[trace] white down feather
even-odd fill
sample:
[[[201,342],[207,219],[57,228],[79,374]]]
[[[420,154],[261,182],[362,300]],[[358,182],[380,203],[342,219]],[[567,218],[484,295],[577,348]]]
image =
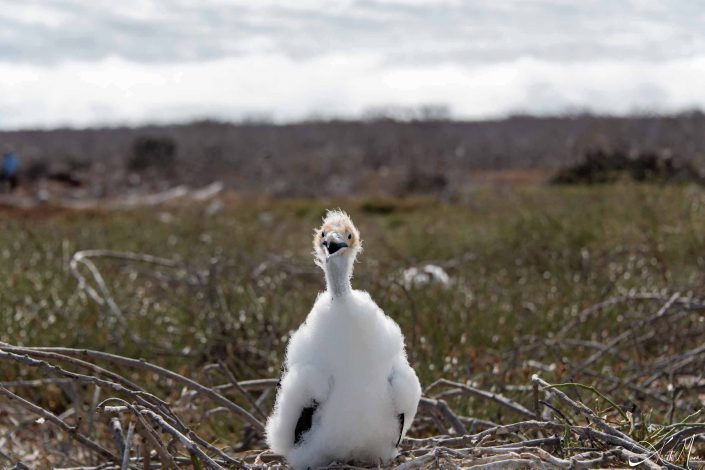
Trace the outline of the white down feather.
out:
[[[408,430],[416,413],[421,391],[417,376],[408,363],[404,347],[404,338],[397,323],[383,313],[367,292],[350,289],[343,294],[334,296],[330,289],[318,296],[306,320],[291,338],[287,348],[284,371],[274,409],[266,425],[267,442],[274,452],[285,456],[290,465],[298,469],[320,466],[336,461],[358,460],[373,463],[392,460],[397,454],[396,445],[399,439],[399,413],[405,414],[403,434]],[[295,427],[303,408],[313,405],[314,399],[318,404],[310,429],[298,444],[294,445]]]

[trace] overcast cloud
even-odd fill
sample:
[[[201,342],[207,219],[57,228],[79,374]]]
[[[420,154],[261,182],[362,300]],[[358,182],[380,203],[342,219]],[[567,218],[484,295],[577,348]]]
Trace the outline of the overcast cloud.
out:
[[[625,113],[635,110],[672,111],[705,106],[705,5],[690,0],[577,2],[570,0],[501,1],[381,0],[337,1],[309,0],[172,0],[166,1],[48,0],[0,0],[0,127],[113,124],[182,120],[207,117],[231,119],[266,114],[282,121],[313,115],[355,116],[369,107],[387,105],[447,104],[455,116],[471,118],[494,117],[513,112],[556,113],[574,109],[590,109],[596,112]]]

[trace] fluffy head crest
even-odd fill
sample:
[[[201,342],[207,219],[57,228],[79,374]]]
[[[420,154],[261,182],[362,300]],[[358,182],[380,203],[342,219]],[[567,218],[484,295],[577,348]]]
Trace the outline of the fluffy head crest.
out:
[[[362,243],[358,229],[356,228],[348,214],[338,208],[337,210],[329,210],[323,218],[323,222],[321,226],[315,229],[313,240],[314,254],[316,258],[317,264],[324,263],[328,255],[324,247],[324,243],[334,232],[343,241],[347,244],[346,253],[340,253],[351,256],[353,260],[362,248]]]

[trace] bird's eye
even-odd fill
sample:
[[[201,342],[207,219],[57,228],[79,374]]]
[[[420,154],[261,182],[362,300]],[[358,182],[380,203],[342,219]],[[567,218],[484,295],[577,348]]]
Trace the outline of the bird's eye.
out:
[[[322,233],[321,231],[321,236],[322,238],[325,237],[325,231],[323,231]]]
[[[348,234],[348,240],[351,240],[352,236],[352,234]]]

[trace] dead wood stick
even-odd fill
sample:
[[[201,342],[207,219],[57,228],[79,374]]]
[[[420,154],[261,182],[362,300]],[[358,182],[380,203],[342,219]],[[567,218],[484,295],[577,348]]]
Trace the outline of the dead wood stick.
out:
[[[53,374],[67,377],[76,382],[88,383],[104,387],[131,397],[150,407],[156,406],[149,401],[156,401],[158,405],[168,408],[164,402],[155,396],[147,392],[136,390],[132,390],[119,383],[110,381],[93,376],[86,375],[68,371],[48,362],[30,357],[31,352],[31,348],[24,348],[29,350],[29,354],[16,354],[12,352],[13,348],[2,348],[0,351],[0,359],[10,360],[41,369],[49,372]]]
[[[151,264],[159,265],[165,267],[182,267],[184,264],[177,260],[159,257],[147,254],[130,252],[123,252],[112,250],[95,249],[91,250],[82,250],[74,253],[73,258],[79,260],[86,258],[108,258],[129,261],[134,261]]]
[[[459,416],[458,418],[464,425],[470,434],[475,434],[478,430],[479,427],[481,431],[495,427],[499,425],[494,422],[487,420],[480,419],[471,417]]]
[[[139,339],[130,330],[124,314],[113,298],[102,275],[93,262],[87,257],[82,256],[81,252],[75,254],[70,263],[70,271],[78,281],[80,287],[100,308],[107,306],[110,313],[117,321],[121,330],[128,333],[134,339]],[[79,267],[79,263],[84,264],[91,274],[100,292],[96,291],[88,282],[86,278],[80,273]]]
[[[141,430],[137,432],[141,437],[141,449],[143,466],[143,470],[151,470],[151,457],[150,440],[142,433],[146,430]]]
[[[450,409],[445,401],[422,397],[420,401],[420,405],[437,409],[443,417],[447,419],[456,433],[459,435],[465,435],[467,432],[463,424],[458,418]]]
[[[244,380],[239,382],[239,384],[244,390],[249,391],[264,391],[276,387],[279,381],[278,379],[273,378],[271,379],[266,379]],[[222,391],[228,390],[235,387],[235,385],[231,383],[226,383],[212,387],[213,390],[220,393]]]
[[[128,427],[128,431],[125,438],[121,465],[120,470],[128,470],[130,459],[130,454],[133,437],[135,426],[134,422],[130,420]]]
[[[566,430],[566,425],[554,422],[530,420],[506,425],[497,426],[472,435],[467,435],[456,437],[435,437],[419,439],[407,438],[406,442],[410,443],[415,448],[442,445],[448,447],[454,447],[472,445],[487,437],[497,435],[507,435],[518,432],[524,432],[532,430],[539,430],[547,432],[560,432]]]
[[[511,455],[527,459],[534,459],[547,462],[558,468],[571,468],[572,462],[568,460],[558,458],[538,447],[527,445],[523,445],[511,448],[498,446],[492,447],[480,447],[472,449],[473,453],[481,454],[500,455]]]
[[[662,447],[660,447],[659,451],[664,452],[670,451],[681,444],[683,440],[696,435],[705,434],[705,425],[696,425],[682,430],[664,439]]]
[[[90,438],[93,438],[94,433],[95,429],[95,421],[96,411],[97,405],[100,399],[101,390],[100,386],[95,386],[93,392],[90,403],[89,413],[88,434]]]
[[[221,369],[231,383],[250,404],[260,417],[266,420],[267,416],[261,409],[255,400],[250,393],[243,388],[237,380],[233,373],[227,365],[221,359],[218,362]]]
[[[69,383],[72,381],[69,379],[55,378],[40,378],[42,379],[22,380],[0,382],[0,386],[3,386],[7,388],[22,387],[45,387],[48,385],[60,385]]]
[[[626,301],[631,298],[627,296],[617,296],[605,300],[599,303],[592,305],[581,312],[572,320],[569,322],[556,334],[555,339],[559,340],[566,336],[570,330],[578,324],[586,321],[591,316],[609,307]]]
[[[214,470],[224,470],[223,467],[213,460],[207,455],[190,439],[168,423],[162,416],[148,409],[144,408],[138,411],[142,414],[148,416],[153,420],[165,431],[175,438],[190,452],[194,454],[206,464],[210,468]]]
[[[528,418],[536,418],[535,414],[523,406],[504,396],[503,395],[479,389],[463,384],[445,379],[439,379],[429,386],[426,390],[427,392],[431,389],[438,386],[446,386],[453,387],[464,392],[467,395],[474,396],[493,401],[507,408]]]
[[[536,375],[532,376],[532,382],[538,383],[544,390],[549,389],[562,401],[572,408],[572,409],[589,418],[600,428],[607,433],[617,436],[622,439],[632,442],[643,450],[646,450],[640,447],[628,436],[610,426],[603,420],[592,410],[581,402],[577,402],[568,397],[566,394],[559,389],[553,386]]]
[[[682,470],[682,468],[663,459],[659,456],[657,451],[651,451],[635,443],[630,438],[623,439],[613,434],[596,430],[587,426],[576,426],[572,429],[584,437],[588,437],[610,445],[624,448],[643,460],[649,460],[655,458],[663,465],[673,470]]]
[[[103,457],[117,463],[121,462],[118,457],[106,449],[82,434],[76,431],[74,427],[70,426],[65,422],[52,413],[34,404],[11,392],[4,387],[0,386],[0,394],[9,400],[59,427],[73,439],[80,443],[87,448]]]
[[[619,447],[615,449],[615,452],[619,454],[623,460],[627,462],[631,468],[637,465],[642,465],[650,470],[661,470],[662,466],[655,463],[650,459],[644,459],[644,456],[640,454],[632,452],[623,448]]]
[[[119,332],[127,334],[134,342],[143,343],[142,338],[130,329],[124,313],[115,301],[100,271],[90,258],[107,258],[148,263],[173,268],[183,265],[176,261],[145,254],[107,250],[83,250],[75,253],[69,264],[70,271],[77,280],[80,288],[98,305],[102,308],[107,306],[108,311],[120,326]],[[90,285],[79,269],[80,264],[84,265],[91,274],[98,291]]]
[[[695,347],[683,353],[667,359],[657,361],[654,365],[655,368],[662,369],[667,369],[671,371],[676,371],[695,361],[701,354],[705,353],[705,344]]]
[[[664,405],[670,405],[671,400],[656,392],[634,384],[628,381],[612,375],[601,374],[591,369],[586,369],[581,372],[588,376],[607,382],[609,382],[616,386],[623,386],[638,394],[648,397]]]
[[[646,292],[612,297],[586,308],[582,311],[572,320],[565,325],[556,335],[554,338],[557,342],[563,338],[578,324],[584,322],[590,317],[611,306],[631,301],[666,301],[671,297],[658,292]],[[705,309],[705,301],[684,297],[680,297],[674,302],[682,307],[691,310],[698,310]]]
[[[395,467],[394,470],[411,470],[425,466],[430,461],[435,458],[435,455],[431,452],[425,455],[403,463]]]
[[[110,428],[112,432],[116,445],[118,451],[118,455],[123,455],[125,447],[125,440],[122,428],[120,421],[118,417],[111,417],[110,420]]]
[[[657,456],[655,452],[649,450],[640,445],[630,437],[609,425],[603,420],[592,410],[583,404],[575,401],[568,397],[565,393],[558,389],[553,387],[545,381],[534,375],[531,380],[536,382],[545,389],[550,388],[557,398],[588,418],[604,432],[601,432],[587,427],[582,429],[586,435],[599,438],[604,441],[612,444],[621,446],[633,452],[644,455],[647,459],[652,456],[656,456],[659,463],[673,469],[680,469],[681,467],[672,464]]]
[[[242,461],[231,457],[216,447],[206,441],[187,426],[179,420],[172,420],[173,413],[169,412],[169,416],[165,416],[157,411],[153,410],[151,411],[159,414],[164,418],[173,421],[173,425],[182,433],[194,441],[199,445],[213,452],[217,453],[224,462],[237,466],[242,466]],[[143,419],[138,409],[133,405],[119,398],[109,398],[100,404],[100,408],[107,413],[121,413],[129,410],[139,418]],[[116,401],[123,404],[120,406],[111,406],[105,405],[109,402],[114,402]],[[141,424],[147,426],[146,422]]]
[[[85,349],[59,348],[50,347],[24,348],[26,349],[52,352],[63,354],[77,356],[102,360],[116,364],[128,366],[149,371],[170,379],[202,394],[208,397],[213,401],[226,407],[233,413],[239,416],[252,425],[255,430],[261,433],[264,431],[264,425],[246,410],[211,389],[200,384],[191,379],[146,361],[142,359],[138,360],[104,352]]]
[[[656,313],[646,318],[639,321],[629,329],[615,337],[600,350],[594,353],[587,359],[578,366],[578,372],[583,369],[589,367],[627,338],[633,334],[634,330],[650,323],[664,316],[671,307],[678,299],[680,295],[679,293],[674,293],[659,309]]]
[[[514,458],[516,459],[504,459],[494,462],[484,464],[474,465],[467,467],[467,470],[504,470],[508,468],[529,468],[540,467],[538,459]]]
[[[126,401],[118,398],[110,398],[98,405],[98,411],[105,413],[120,413],[124,410],[130,411],[139,420],[142,437],[147,439],[155,449],[159,457],[163,468],[168,468],[177,469],[178,467],[176,463],[159,436],[152,428],[141,413],[133,405]],[[117,402],[122,404],[119,406],[108,406],[104,404],[108,402]]]
[[[0,349],[17,353],[30,355],[47,359],[52,359],[78,366],[82,368],[90,371],[97,375],[106,377],[130,389],[137,391],[144,392],[145,390],[135,383],[120,375],[89,362],[70,356],[51,352],[38,350],[37,348],[16,346],[0,342]],[[41,379],[45,381],[50,379]]]
[[[502,448],[514,448],[518,446],[538,447],[546,445],[547,446],[551,446],[560,445],[563,439],[559,437],[545,437],[547,438],[532,439],[515,443],[499,444],[493,447]]]

